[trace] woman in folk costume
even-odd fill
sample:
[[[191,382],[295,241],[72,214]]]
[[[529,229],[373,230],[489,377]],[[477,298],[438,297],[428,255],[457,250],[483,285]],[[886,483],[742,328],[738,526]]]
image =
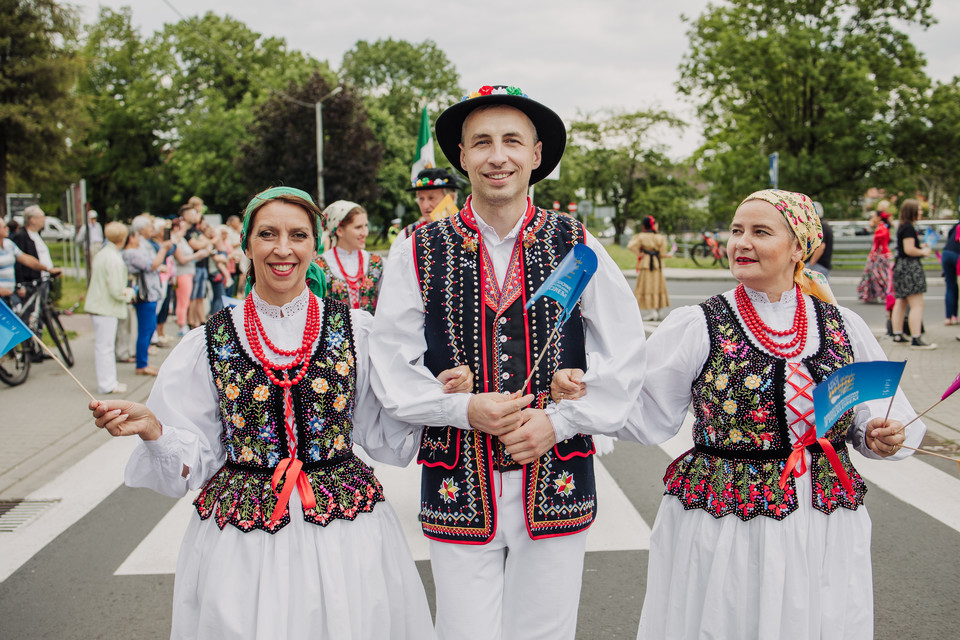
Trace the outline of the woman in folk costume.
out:
[[[890,239],[889,215],[886,210],[878,205],[877,210],[872,213],[869,222],[874,228],[873,244],[866,263],[864,273],[857,288],[859,298],[864,302],[871,303],[884,303],[891,287],[892,273],[891,251],[889,247]]]
[[[329,236],[331,245],[316,261],[326,277],[328,284],[328,296],[343,302],[353,309],[362,309],[375,313],[383,266],[382,258],[364,249],[368,232],[368,215],[360,205],[349,201],[339,200],[328,206],[323,212],[325,231]]]
[[[222,310],[184,338],[164,363],[146,406],[124,401],[90,402],[97,424],[115,436],[137,434],[142,440],[128,461],[126,483],[176,497],[198,488],[197,517],[191,519],[181,547],[174,590],[172,638],[255,638],[418,639],[433,637],[432,622],[420,578],[395,515],[371,469],[352,454],[351,443],[355,440],[381,461],[404,465],[416,450],[417,440],[402,434],[413,431],[387,418],[369,387],[367,341],[373,317],[317,295],[323,276],[315,264],[319,211],[304,191],[280,186],[256,195],[246,209],[241,246],[252,262],[248,280],[253,287],[242,305]]]
[[[662,258],[666,256],[668,250],[665,237],[658,232],[657,222],[653,216],[647,215],[642,220],[642,232],[634,234],[627,247],[637,255],[637,280],[634,292],[641,310],[652,309],[652,314],[648,320],[660,320],[660,310],[670,306],[666,282],[663,270]]]
[[[747,196],[734,214],[728,248],[731,270],[740,284],[733,290],[671,313],[649,340],[648,373],[637,407],[619,437],[656,445],[676,435],[692,404],[694,447],[671,463],[664,476],[666,490],[653,528],[646,594],[637,638],[765,638],[864,639],[873,638],[873,593],[870,545],[871,522],[863,503],[866,485],[851,463],[850,446],[869,459],[901,459],[913,452],[900,445],[918,446],[926,429],[920,421],[903,428],[916,415],[899,389],[886,422],[887,399],[860,403],[839,418],[823,439],[816,439],[811,389],[835,370],[851,362],[887,359],[863,319],[835,303],[820,274],[805,272],[803,262],[820,243],[821,225],[808,196],[781,190],[763,190]],[[554,392],[580,393],[559,375]]]

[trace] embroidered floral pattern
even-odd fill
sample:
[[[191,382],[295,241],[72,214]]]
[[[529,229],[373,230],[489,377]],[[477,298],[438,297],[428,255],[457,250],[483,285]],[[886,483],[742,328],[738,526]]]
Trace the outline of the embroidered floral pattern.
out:
[[[710,333],[711,349],[703,371],[693,385],[695,447],[670,464],[664,478],[666,493],[677,496],[687,509],[701,508],[718,518],[732,513],[745,520],[761,515],[781,520],[798,507],[793,476],[781,490],[779,480],[791,448],[784,415],[785,361],[774,358],[753,347],[726,300],[718,295],[702,304]],[[848,411],[827,434],[854,485],[854,497],[847,496],[825,455],[815,450],[811,454],[812,505],[826,514],[840,506],[855,510],[860,503],[867,488],[851,464],[843,439],[853,415]],[[852,361],[852,349],[837,309],[814,300],[822,339],[820,351],[803,361],[816,380],[821,380],[838,368]]]
[[[239,341],[229,313],[214,315],[207,323],[208,358],[219,393],[223,428],[221,440],[227,455],[227,463],[206,483],[194,503],[202,519],[214,516],[219,527],[230,524],[244,531],[259,529],[274,533],[289,522],[289,512],[276,522],[268,520],[276,505],[276,496],[271,486],[273,470],[287,453],[286,435],[283,426],[282,395],[271,386],[262,371],[239,346]],[[358,513],[372,510],[375,504],[383,500],[382,488],[369,467],[352,454],[352,420],[356,380],[348,309],[338,302],[328,300],[325,304],[321,346],[313,356],[305,379],[291,390],[298,435],[297,449],[317,501],[317,507],[303,510],[305,520],[322,526],[335,519],[354,519]]]
[[[485,371],[486,380],[477,380],[478,390],[514,391],[523,381],[532,362],[526,356],[538,353],[541,343],[552,331],[557,309],[540,300],[526,313],[522,305],[553,270],[572,245],[584,241],[582,225],[571,219],[531,207],[524,218],[502,289],[497,289],[491,263],[485,258],[469,201],[461,213],[417,230],[414,236],[415,260],[424,307],[428,346],[423,360],[429,368],[441,370],[455,364],[468,364],[476,371]],[[425,534],[432,539],[476,543],[489,539],[496,531],[496,496],[489,468],[502,470],[515,465],[498,440],[453,428],[425,428],[417,461],[423,464],[423,486],[433,487],[422,496],[420,518]],[[595,516],[596,500],[591,438],[579,435],[558,444],[532,464],[523,467],[527,527],[532,538],[569,534],[587,528]],[[562,349],[550,348],[531,379],[532,392],[546,400],[553,369],[584,359],[582,323],[577,309],[561,334]],[[445,480],[451,480],[458,489],[455,502],[447,502],[441,489]],[[531,240],[536,244],[533,251],[524,250]]]
[[[572,475],[568,473],[565,473],[555,480],[556,492],[565,496],[569,496],[570,494],[575,488],[574,480]]]
[[[359,290],[357,294],[360,308],[374,314],[377,305],[378,295],[383,268],[383,260],[379,255],[371,253],[369,257],[369,263],[366,274],[361,281]],[[351,293],[345,279],[335,276],[327,263],[322,257],[317,257],[316,262],[323,271],[329,285],[328,297],[341,301],[351,306]]]
[[[455,502],[456,498],[456,495],[459,490],[459,486],[455,483],[453,477],[443,479],[439,492],[445,503]]]

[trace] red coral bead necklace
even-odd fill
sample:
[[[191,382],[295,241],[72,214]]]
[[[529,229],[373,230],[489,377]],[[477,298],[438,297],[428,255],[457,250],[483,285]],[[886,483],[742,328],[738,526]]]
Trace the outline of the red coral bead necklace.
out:
[[[319,313],[319,305],[314,296],[309,295],[306,323],[302,344],[299,348],[292,350],[285,350],[277,348],[267,335],[259,318],[252,295],[248,295],[244,304],[244,328],[251,350],[263,367],[264,372],[272,383],[284,389],[289,389],[299,383],[304,377],[310,362],[309,355],[320,330]],[[294,360],[286,364],[277,364],[270,361],[265,354],[261,342],[261,335],[265,344],[274,352],[282,356],[294,356]],[[294,378],[290,379],[287,372],[300,364],[300,370]],[[272,370],[283,371],[283,380],[278,379]]]
[[[359,290],[363,279],[364,271],[364,266],[363,251],[358,249],[358,269],[356,274],[352,276],[348,275],[340,259],[337,247],[334,245],[333,250],[334,257],[337,264],[344,279],[348,285],[351,301],[352,308],[359,308]]]
[[[735,291],[735,300],[740,314],[751,333],[767,350],[776,355],[786,359],[794,357],[801,353],[805,347],[807,335],[807,323],[806,306],[799,285],[795,285],[795,289],[797,304],[793,324],[790,329],[783,331],[775,330],[763,322],[746,292],[744,285],[740,284]],[[791,340],[785,343],[774,341],[770,336],[784,337],[795,334]]]

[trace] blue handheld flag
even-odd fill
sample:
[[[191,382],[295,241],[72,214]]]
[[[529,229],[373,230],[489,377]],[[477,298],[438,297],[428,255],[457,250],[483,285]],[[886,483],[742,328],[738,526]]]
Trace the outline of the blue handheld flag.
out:
[[[33,334],[29,328],[12,310],[0,297],[0,356],[4,355],[18,344],[30,338]]]
[[[227,308],[231,308],[243,304],[243,300],[225,295],[222,295],[221,298],[223,306]]]
[[[528,301],[525,308],[529,308],[538,299],[545,296],[555,299],[563,310],[558,322],[559,326],[565,323],[588,283],[597,269],[597,257],[593,250],[583,244],[577,244],[564,258]]]
[[[816,419],[816,431],[818,438],[823,436],[836,421],[853,405],[865,401],[889,397],[895,395],[906,362],[873,361],[849,364],[835,371],[813,389],[814,408]]]

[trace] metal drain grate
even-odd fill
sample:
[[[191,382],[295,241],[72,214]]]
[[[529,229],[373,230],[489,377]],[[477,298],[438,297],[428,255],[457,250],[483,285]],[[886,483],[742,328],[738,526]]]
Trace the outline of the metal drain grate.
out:
[[[30,522],[52,506],[60,502],[60,500],[15,500],[11,501],[0,501],[0,533],[9,533]]]

